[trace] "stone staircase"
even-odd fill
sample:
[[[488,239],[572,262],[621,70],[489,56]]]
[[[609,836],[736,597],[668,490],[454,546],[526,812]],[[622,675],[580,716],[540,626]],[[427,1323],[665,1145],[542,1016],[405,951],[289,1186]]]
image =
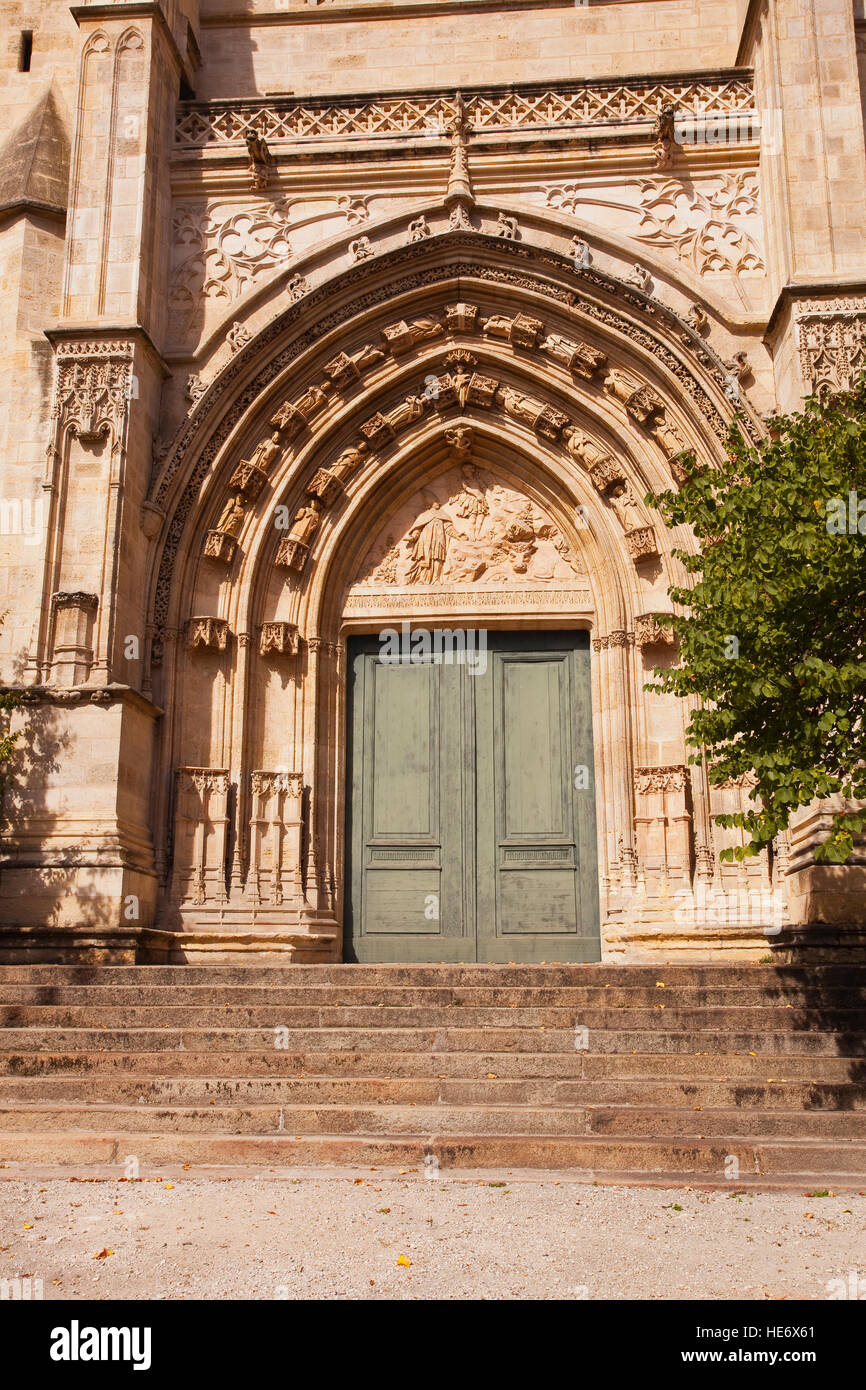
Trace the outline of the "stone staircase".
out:
[[[0,1164],[118,1165],[134,1154],[143,1168],[185,1164],[276,1168],[332,1165],[423,1170],[433,1154],[441,1169],[575,1169],[599,1181],[663,1179],[727,1183],[866,1185],[866,966],[557,965],[231,966],[0,966]]]

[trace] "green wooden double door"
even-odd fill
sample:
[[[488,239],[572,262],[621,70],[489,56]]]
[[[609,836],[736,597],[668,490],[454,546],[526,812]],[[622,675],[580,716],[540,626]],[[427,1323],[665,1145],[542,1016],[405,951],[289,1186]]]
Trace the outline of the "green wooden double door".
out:
[[[470,638],[465,660],[445,636],[441,651],[397,661],[375,637],[352,639],[349,649],[346,958],[366,962],[460,961],[525,962],[598,960],[600,955],[588,635],[579,632],[486,633],[486,650]]]

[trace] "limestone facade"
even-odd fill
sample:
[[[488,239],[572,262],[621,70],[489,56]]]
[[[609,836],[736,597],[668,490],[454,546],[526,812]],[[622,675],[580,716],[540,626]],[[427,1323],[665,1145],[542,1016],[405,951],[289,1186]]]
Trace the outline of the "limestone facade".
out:
[[[770,857],[739,866],[718,861],[730,838],[711,818],[745,803],[749,785],[712,789],[685,749],[686,708],[643,689],[654,667],[676,660],[667,588],[683,576],[672,550],[694,544],[645,509],[646,492],[676,485],[680,450],[718,459],[735,408],[756,441],[773,411],[794,408],[809,391],[847,385],[866,362],[866,20],[862,0],[511,0],[394,0],[386,5],[334,0],[10,0],[2,18],[3,170],[0,179],[3,682],[25,691],[23,748],[8,786],[0,876],[0,957],[340,960],[345,903],[346,638],[405,620],[427,627],[582,628],[590,632],[602,949],[610,958],[758,956],[793,927],[855,920],[866,892],[866,859],[818,873],[811,858],[827,809],[805,815]],[[416,543],[432,509],[451,527],[442,555]]]

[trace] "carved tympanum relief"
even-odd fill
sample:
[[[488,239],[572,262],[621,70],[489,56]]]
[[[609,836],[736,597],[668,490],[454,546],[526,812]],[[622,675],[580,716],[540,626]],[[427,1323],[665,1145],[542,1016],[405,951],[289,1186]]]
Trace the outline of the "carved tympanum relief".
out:
[[[461,591],[477,587],[502,586],[515,582],[538,586],[554,581],[571,581],[584,570],[560,531],[536,504],[517,491],[497,484],[489,474],[466,462],[430,482],[392,517],[367,554],[356,589],[379,589],[383,586],[409,590],[417,586],[445,585]]]

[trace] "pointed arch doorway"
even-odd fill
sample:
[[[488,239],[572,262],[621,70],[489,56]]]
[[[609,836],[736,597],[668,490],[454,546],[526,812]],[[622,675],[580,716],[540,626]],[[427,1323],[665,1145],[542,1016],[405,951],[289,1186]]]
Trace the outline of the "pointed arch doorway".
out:
[[[346,959],[363,961],[582,961],[600,959],[588,633],[579,631],[415,630],[403,623],[397,652],[390,634],[350,639],[348,664]]]
[[[500,463],[471,464],[454,455],[425,471],[422,487],[403,495],[372,537],[349,592],[343,618],[347,649],[345,957],[361,961],[580,961],[600,958],[599,915],[590,654],[591,594],[583,562],[544,501],[504,472]]]

